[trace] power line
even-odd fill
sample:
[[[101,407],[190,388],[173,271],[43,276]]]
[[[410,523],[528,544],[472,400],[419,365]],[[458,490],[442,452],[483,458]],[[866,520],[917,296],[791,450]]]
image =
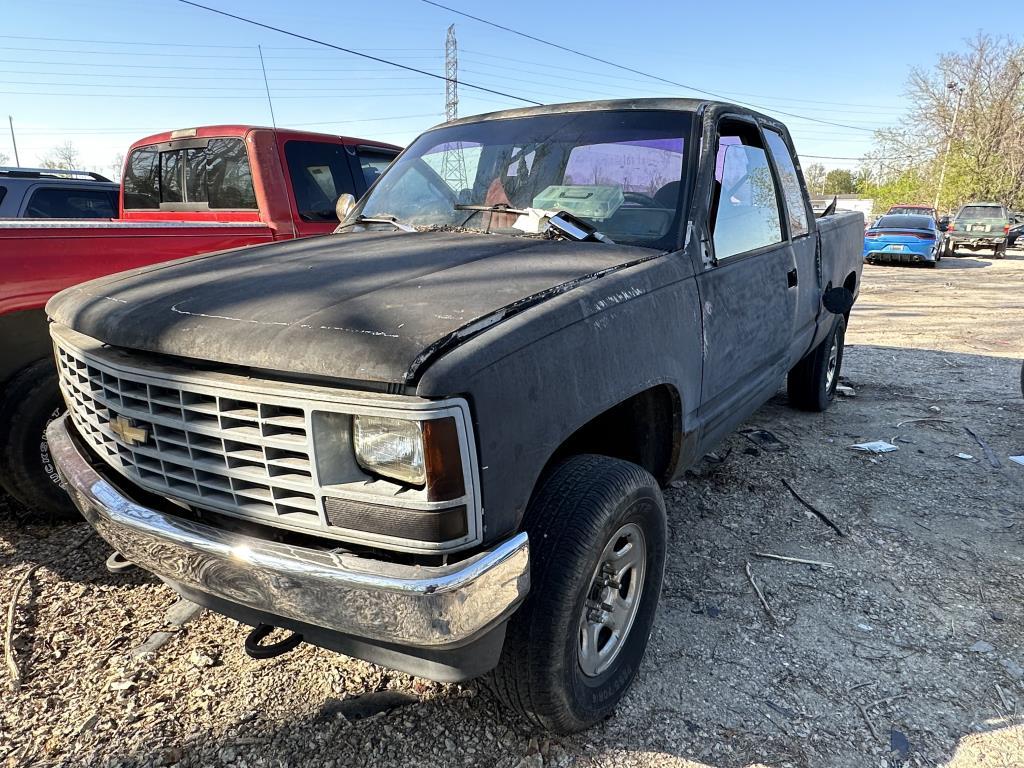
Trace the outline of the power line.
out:
[[[333,44],[244,17],[188,0],[178,0],[178,2],[246,23],[340,51],[356,56],[416,73],[435,79],[445,81],[447,77],[421,69]],[[464,87],[539,106],[541,103],[526,98],[462,81]]]
[[[851,107],[874,108],[891,113],[893,109],[891,105],[825,101],[790,97],[771,96],[746,92],[730,91],[735,96],[748,96],[762,100]],[[645,83],[648,79],[631,77],[569,67],[563,65],[545,64],[543,70],[532,69],[520,67],[515,68],[517,73],[531,73],[550,76],[550,70],[556,70],[591,75],[607,79],[619,80],[631,83]],[[472,62],[472,66],[485,66],[507,72],[507,67],[493,64],[491,60],[500,60],[514,62],[518,64],[531,64],[535,62],[519,58],[495,55],[483,52],[462,48],[461,53],[477,60]]]
[[[613,67],[668,84],[756,109],[834,126],[874,133],[874,129],[809,117],[773,108],[767,108],[754,104],[733,99],[722,94],[675,81],[605,59],[559,44],[529,34],[447,6],[433,0],[420,0],[425,3],[478,22],[545,45]],[[190,0],[178,0],[190,4]]]
[[[19,130],[19,133],[26,135],[53,135],[132,134],[140,136],[158,133],[166,129],[166,126],[157,128],[126,128],[122,126],[106,128],[99,127],[85,128],[55,128],[51,130]],[[426,118],[440,118],[445,117],[440,112],[397,115],[383,115],[378,117],[308,122],[295,122],[283,121],[283,128],[329,125],[347,125],[360,123],[391,122],[399,120]]]
[[[112,98],[144,99],[157,97],[145,93],[137,94],[78,92],[45,92],[0,90],[0,94],[32,97],[41,96],[45,97],[54,96]],[[373,98],[392,98],[396,96],[422,97],[434,93],[428,89],[415,91],[407,89],[402,91],[394,90],[384,93],[370,93],[334,96],[335,99],[352,98],[368,99]],[[230,99],[241,100],[264,99],[264,95],[202,95],[184,94],[174,97],[182,99]],[[275,97],[279,99],[310,99],[309,95],[295,95],[285,94]]]
[[[802,158],[837,160],[845,160],[856,161],[865,160],[865,157],[852,157],[830,156],[826,156],[810,154],[806,154],[798,152],[798,156]],[[893,160],[897,158],[870,158],[873,160]]]
[[[172,85],[160,85],[105,83],[34,81],[22,81],[0,80],[0,85],[45,86],[59,86],[140,89],[149,90],[209,90],[222,91],[224,86]],[[376,93],[380,92],[380,87],[339,87],[317,88],[303,88],[287,87],[290,92],[317,92],[330,93],[343,92]],[[432,89],[424,87],[402,89],[407,93],[434,93]],[[231,86],[232,91],[264,91],[259,87],[241,87]]]
[[[52,42],[65,42],[95,44],[136,45],[146,45],[172,47],[224,48],[229,49],[251,49],[252,46],[229,45],[219,44],[197,44],[154,42],[86,39],[14,35],[0,35],[0,39],[28,40]]]
[[[619,83],[607,83],[575,78],[571,81],[573,86],[593,86],[593,89],[583,89],[595,93],[606,96],[610,95],[608,89],[623,88]],[[556,86],[560,83],[541,80],[537,77],[527,78],[519,78],[502,75],[500,79],[504,82],[515,82],[532,84],[536,86]],[[639,86],[631,86],[631,91],[658,95],[663,97],[665,89],[648,84]],[[471,68],[465,68],[461,71],[488,78],[497,76],[493,73],[486,72]],[[852,110],[823,109],[815,111],[830,113],[838,113],[847,112],[853,114],[869,114],[864,110]],[[544,96],[545,91],[540,91],[535,88],[533,93]],[[518,73],[530,72],[530,70],[517,69]],[[558,78],[560,75],[555,74],[546,77],[551,78]],[[479,63],[474,63],[473,67],[483,66]],[[544,73],[538,73],[538,77],[545,77]],[[616,91],[613,95],[617,96],[620,93]],[[634,82],[645,82],[636,79]],[[878,125],[885,125],[888,123],[882,123]],[[478,82],[483,82],[478,77]],[[595,90],[599,88],[604,90]]]
[[[83,54],[106,56],[128,56],[132,57],[145,56],[166,58],[166,52],[131,51],[89,50],[78,49],[0,46],[0,50],[7,51],[25,51],[34,53]],[[213,53],[181,53],[177,56],[198,59],[219,59],[258,60],[258,56],[252,55]],[[266,59],[281,60],[321,60],[323,56],[277,55],[267,55]],[[442,58],[439,54],[431,55],[407,56],[393,57],[411,60],[436,60]],[[306,50],[317,53],[324,53],[311,49],[270,49],[274,50]]]
[[[0,39],[28,40],[54,42],[67,42],[93,44],[129,45],[138,46],[206,48],[215,48],[245,50],[252,50],[253,45],[236,45],[189,43],[172,43],[160,41],[141,41],[107,40],[11,35],[0,35]],[[437,52],[432,48],[375,48],[370,50],[376,52]],[[315,50],[304,47],[266,47],[266,50]]]
[[[133,64],[76,62],[76,66],[128,69],[159,69],[209,71],[231,71],[252,72],[256,71],[251,67],[192,66],[182,65],[147,65]],[[0,58],[0,62],[7,63],[27,64],[60,65],[66,64],[66,61],[46,61],[19,59],[8,59]]]

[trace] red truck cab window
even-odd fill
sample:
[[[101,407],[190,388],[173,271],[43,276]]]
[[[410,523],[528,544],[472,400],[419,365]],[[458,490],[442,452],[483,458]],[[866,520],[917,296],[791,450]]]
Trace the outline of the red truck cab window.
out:
[[[210,138],[143,147],[133,152],[129,157],[124,176],[124,198],[126,210],[254,210],[258,208],[252,181],[252,175],[244,140],[237,138]]]
[[[335,206],[338,198],[341,194],[355,189],[345,147],[336,144],[311,141],[290,140],[284,143],[284,151],[299,216],[305,221],[318,222],[336,222]]]

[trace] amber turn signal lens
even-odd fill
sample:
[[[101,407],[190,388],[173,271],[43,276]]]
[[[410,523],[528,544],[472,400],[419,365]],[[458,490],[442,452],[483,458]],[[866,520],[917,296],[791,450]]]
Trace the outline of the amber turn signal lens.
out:
[[[465,493],[464,475],[456,421],[452,416],[422,422],[428,501],[443,501],[461,498]]]

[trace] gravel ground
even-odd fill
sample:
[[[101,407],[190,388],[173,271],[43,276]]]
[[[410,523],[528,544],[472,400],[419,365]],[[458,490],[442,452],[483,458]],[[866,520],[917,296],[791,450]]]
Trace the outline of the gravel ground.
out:
[[[0,758],[8,766],[361,766],[476,765],[500,768],[556,766],[1024,766],[1024,520],[1024,470],[1006,457],[1024,453],[1024,405],[1019,388],[1019,358],[1024,357],[1024,257],[1000,262],[977,258],[945,260],[939,270],[869,267],[851,325],[843,379],[857,392],[824,414],[795,413],[781,393],[751,418],[745,429],[769,430],[784,445],[769,451],[751,435],[738,434],[667,492],[671,541],[664,594],[648,654],[636,683],[614,716],[582,735],[552,739],[503,712],[481,684],[439,685],[307,646],[273,661],[251,661],[241,649],[246,629],[209,611],[180,626],[167,620],[174,593],[144,573],[109,574],[102,565],[110,549],[94,536],[69,554],[88,526],[22,527],[0,521],[0,605],[6,610],[17,581],[39,564],[18,600],[13,641],[25,683],[0,706]],[[899,451],[874,457],[849,450],[850,443],[878,439],[894,442]],[[159,630],[171,638],[156,652],[139,656],[131,652]],[[829,563],[815,566],[761,558],[764,552]],[[799,502],[786,484],[840,528],[842,536]],[[993,468],[967,427],[989,444],[1001,467]],[[762,607],[745,572],[747,564],[772,613]],[[0,513],[14,506],[0,498]]]

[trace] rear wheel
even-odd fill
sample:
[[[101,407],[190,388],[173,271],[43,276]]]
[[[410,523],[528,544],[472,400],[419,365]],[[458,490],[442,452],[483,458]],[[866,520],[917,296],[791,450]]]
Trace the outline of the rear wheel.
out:
[[[827,337],[789,372],[787,380],[787,389],[791,405],[802,410],[819,412],[827,409],[833,400],[840,375],[843,356],[846,324],[844,317],[840,315],[836,318],[832,329]]]
[[[997,246],[994,252],[994,257],[997,259],[1004,259],[1006,256],[1007,248],[1007,244],[1004,242]]]
[[[47,358],[25,368],[5,386],[0,408],[0,434],[7,436],[0,448],[0,481],[7,492],[25,507],[30,518],[47,521],[72,520],[79,516],[69,497],[61,486],[59,476],[53,463],[45,436],[46,426],[64,410],[53,361]]]
[[[499,665],[491,674],[491,687],[505,704],[539,726],[560,734],[583,730],[611,714],[635,676],[645,652],[660,595],[665,558],[666,516],[661,492],[653,476],[635,464],[604,456],[582,455],[568,459],[548,476],[527,510],[525,525],[530,537],[531,591],[525,603],[510,621]]]

